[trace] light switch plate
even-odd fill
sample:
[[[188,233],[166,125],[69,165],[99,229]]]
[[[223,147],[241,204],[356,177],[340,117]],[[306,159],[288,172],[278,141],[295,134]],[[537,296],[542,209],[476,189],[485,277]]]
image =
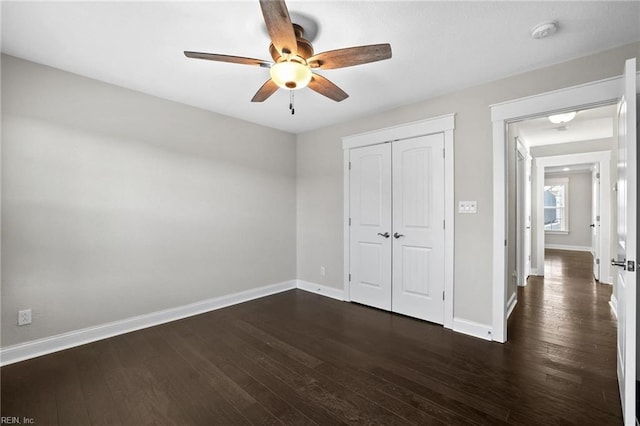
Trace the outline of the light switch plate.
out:
[[[458,206],[458,212],[460,213],[469,214],[473,214],[477,213],[477,201],[459,201]]]

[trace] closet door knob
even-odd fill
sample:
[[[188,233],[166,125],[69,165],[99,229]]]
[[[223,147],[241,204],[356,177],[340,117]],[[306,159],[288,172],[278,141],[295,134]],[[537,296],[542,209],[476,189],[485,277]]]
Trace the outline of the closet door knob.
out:
[[[611,265],[623,268],[625,271],[627,268],[627,266],[626,259],[621,261],[616,261],[615,259],[611,259]]]
[[[403,234],[400,234],[396,232],[393,236],[397,239],[401,237],[405,237],[404,236]]]
[[[376,234],[385,238],[389,238],[390,234],[387,232],[383,233],[385,234],[381,233],[378,233]]]

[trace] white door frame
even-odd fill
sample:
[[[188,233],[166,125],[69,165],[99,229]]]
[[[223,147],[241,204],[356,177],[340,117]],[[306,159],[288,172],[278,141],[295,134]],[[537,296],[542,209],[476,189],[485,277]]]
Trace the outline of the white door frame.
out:
[[[556,156],[538,157],[534,159],[536,167],[536,182],[535,195],[537,202],[537,212],[536,233],[537,249],[535,255],[538,275],[544,275],[544,259],[545,237],[543,220],[544,214],[543,190],[544,186],[544,168],[548,167],[592,163],[599,163],[601,186],[599,203],[601,207],[600,211],[601,221],[599,246],[600,254],[600,282],[612,284],[611,267],[609,262],[611,251],[610,239],[612,234],[610,213],[611,203],[611,151],[598,151]]]
[[[621,76],[598,81],[491,105],[491,115],[493,126],[493,216],[492,273],[493,290],[492,301],[492,316],[493,340],[504,343],[507,339],[506,274],[505,245],[506,235],[506,148],[507,123],[513,122],[554,112],[570,111],[578,108],[582,109],[616,102],[619,96],[619,88],[622,83]]]
[[[448,114],[433,118],[399,125],[354,135],[343,137],[343,221],[344,265],[343,279],[345,300],[350,302],[349,285],[349,277],[350,265],[349,252],[350,240],[349,219],[350,215],[349,208],[350,195],[349,190],[349,149],[354,148],[439,133],[444,133],[445,161],[445,235],[445,275],[444,328],[453,328],[454,286],[454,164],[454,142],[455,114]]]

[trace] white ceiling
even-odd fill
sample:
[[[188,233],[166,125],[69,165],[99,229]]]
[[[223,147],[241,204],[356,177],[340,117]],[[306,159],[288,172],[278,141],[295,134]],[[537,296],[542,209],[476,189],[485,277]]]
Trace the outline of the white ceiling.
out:
[[[263,27],[261,12],[257,1],[210,2],[2,2],[2,49],[5,53],[164,98],[287,131],[297,133],[408,104],[453,91],[640,40],[640,2],[526,2],[338,1],[289,1],[289,12],[306,15],[318,23],[318,34],[313,42],[316,52],[367,44],[390,42],[394,53],[391,60],[342,69],[320,72],[351,95],[346,101],[336,103],[306,88],[295,92],[296,114],[291,116],[288,109],[289,94],[281,89],[264,103],[250,103],[252,96],[269,77],[267,69],[240,65],[188,59],[183,56],[184,49],[268,59],[268,38]],[[560,30],[551,38],[535,40],[528,35],[533,25],[551,19],[559,20]]]
[[[592,140],[609,138],[613,137],[614,116],[616,111],[616,105],[609,105],[601,107],[578,111],[574,119],[564,125],[551,123],[547,116],[527,120],[520,122],[514,124],[517,128],[526,145],[530,147],[554,144]]]

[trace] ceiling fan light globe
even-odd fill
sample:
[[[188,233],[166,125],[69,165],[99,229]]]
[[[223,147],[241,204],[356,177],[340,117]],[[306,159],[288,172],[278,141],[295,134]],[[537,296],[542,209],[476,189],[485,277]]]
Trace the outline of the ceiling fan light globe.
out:
[[[285,89],[294,90],[300,89],[306,87],[309,83],[312,77],[312,73],[309,67],[300,63],[292,61],[284,61],[276,64],[270,68],[270,74],[273,81],[280,87]]]

